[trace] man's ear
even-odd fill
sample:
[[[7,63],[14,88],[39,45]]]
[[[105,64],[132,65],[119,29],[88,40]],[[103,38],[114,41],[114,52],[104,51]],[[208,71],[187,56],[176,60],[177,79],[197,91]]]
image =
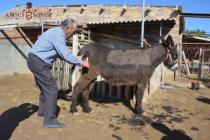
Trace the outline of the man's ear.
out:
[[[64,29],[69,30],[71,28],[68,26]]]

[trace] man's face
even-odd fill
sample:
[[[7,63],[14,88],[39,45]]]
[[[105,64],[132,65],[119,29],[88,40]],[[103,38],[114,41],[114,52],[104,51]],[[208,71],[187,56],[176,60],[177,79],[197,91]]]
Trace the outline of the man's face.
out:
[[[77,29],[77,24],[74,23],[72,27],[73,28],[67,27],[66,27],[64,31],[66,35],[67,38],[71,37],[76,31]]]

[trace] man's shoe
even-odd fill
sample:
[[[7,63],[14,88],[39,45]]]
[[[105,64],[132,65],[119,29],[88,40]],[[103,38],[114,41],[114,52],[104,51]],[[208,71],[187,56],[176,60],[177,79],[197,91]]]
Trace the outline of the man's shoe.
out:
[[[64,123],[56,122],[56,124],[44,124],[43,127],[46,128],[60,128],[65,126],[65,124]]]

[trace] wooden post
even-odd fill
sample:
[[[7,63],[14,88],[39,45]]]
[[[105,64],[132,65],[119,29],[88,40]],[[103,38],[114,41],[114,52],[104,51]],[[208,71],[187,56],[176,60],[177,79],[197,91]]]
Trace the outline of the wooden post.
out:
[[[117,86],[117,99],[120,99],[121,97],[121,86]]]
[[[190,75],[189,67],[186,59],[185,53],[186,52],[182,51],[183,60],[184,60],[186,67],[187,71],[187,75]]]
[[[178,72],[178,78],[180,76],[181,72],[181,67],[182,61],[181,63],[182,59],[182,44],[180,44],[179,47],[179,56],[178,54],[179,60],[178,58],[179,62],[178,65],[179,63]]]
[[[198,80],[201,80],[201,75],[202,73],[201,68],[202,54],[202,48],[200,48],[199,58],[199,62],[198,75]]]
[[[54,78],[55,72],[55,68],[56,64],[55,66],[56,62],[57,61],[54,61],[52,69],[52,74]]]
[[[94,97],[95,91],[95,84],[90,94],[90,97]]]
[[[112,86],[113,85],[109,84],[109,97],[112,97]]]
[[[64,81],[64,88],[67,89],[68,89],[69,75],[70,77],[68,69],[69,68],[68,65],[70,65],[66,62],[64,62],[64,74],[65,72],[64,76],[65,80]]]
[[[129,94],[130,96],[129,91],[129,86],[125,86],[125,100],[128,101],[130,100],[130,97]]]
[[[60,79],[61,81],[60,76],[60,59],[58,59],[57,62],[58,66],[57,64],[57,81],[58,79],[57,85],[58,83],[58,87],[60,90],[60,82],[61,84]]]
[[[72,52],[73,56],[77,56],[78,52],[78,36],[77,35],[73,35],[73,45]],[[72,77],[72,87],[74,87],[74,86],[78,80],[79,78],[78,79],[79,70],[77,66],[73,72]]]
[[[204,71],[203,68],[205,56],[204,57],[205,53],[205,49],[203,49],[202,52],[202,65],[201,70],[202,68],[201,73],[205,72]]]
[[[101,97],[104,98],[105,96],[105,83],[103,78],[102,77],[101,86]]]
[[[100,74],[98,77],[97,75],[97,79],[96,92],[96,96],[100,97],[101,86],[101,82],[100,84],[102,78],[101,78]]]

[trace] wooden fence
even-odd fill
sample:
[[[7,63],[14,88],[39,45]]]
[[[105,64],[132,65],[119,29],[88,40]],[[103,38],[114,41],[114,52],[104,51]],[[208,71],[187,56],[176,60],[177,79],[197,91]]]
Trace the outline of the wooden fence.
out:
[[[52,73],[54,77],[57,82],[58,88],[61,90],[66,90],[71,88],[72,78],[72,73],[71,68],[72,70],[72,65],[60,59],[58,59],[54,62],[53,66]]]
[[[133,98],[135,96],[133,96],[136,91],[136,86],[113,86],[105,81],[100,75],[97,77],[97,81],[94,87],[91,92],[90,96],[98,98],[110,98],[120,100],[129,100]]]

